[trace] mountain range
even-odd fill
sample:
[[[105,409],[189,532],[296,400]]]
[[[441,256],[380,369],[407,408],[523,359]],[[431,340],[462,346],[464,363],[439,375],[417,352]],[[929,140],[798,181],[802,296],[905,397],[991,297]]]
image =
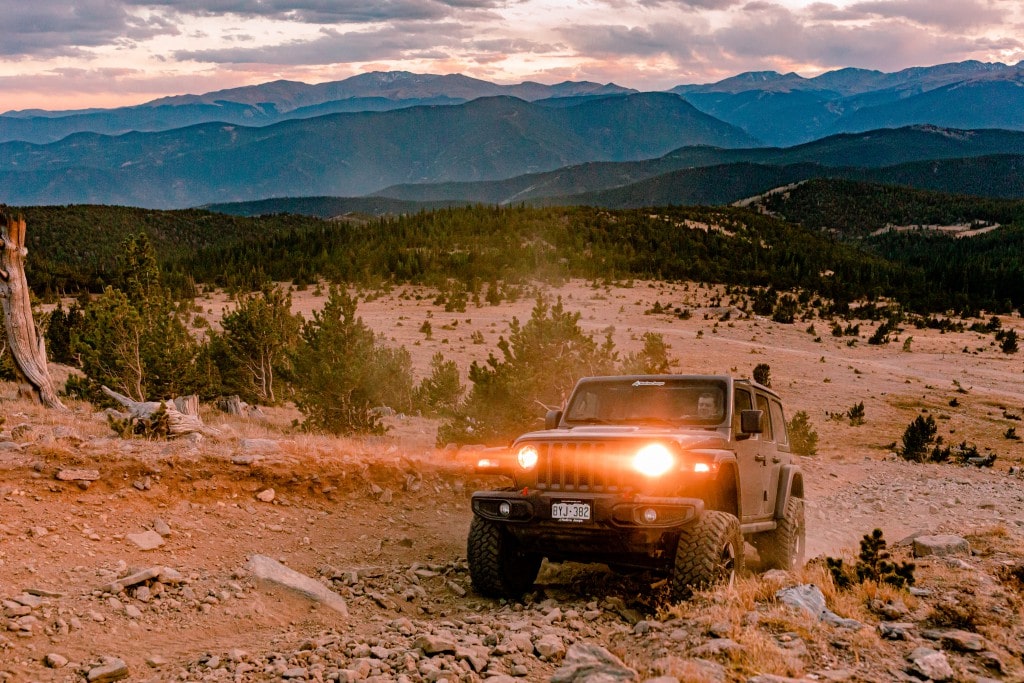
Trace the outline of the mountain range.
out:
[[[670,91],[641,93],[614,84],[580,83],[499,85],[464,76],[374,72],[318,85],[281,81],[203,94],[168,97],[133,107],[55,112],[28,110],[0,114],[0,201],[13,204],[101,203],[166,208],[290,197],[375,197],[417,202],[594,202],[603,205],[721,201],[745,191],[760,192],[765,184],[832,175],[871,180],[887,177],[909,185],[995,196],[1018,196],[1024,126],[1024,62],[1014,65],[963,62],[887,73],[849,68],[810,77],[755,71],[710,84],[677,86]]]

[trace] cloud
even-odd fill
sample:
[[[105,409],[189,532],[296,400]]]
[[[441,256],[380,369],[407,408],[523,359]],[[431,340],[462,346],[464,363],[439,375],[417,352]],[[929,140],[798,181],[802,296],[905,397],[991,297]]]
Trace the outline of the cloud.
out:
[[[160,17],[140,18],[126,11],[123,4],[115,0],[77,0],[66,2],[3,0],[0,4],[4,27],[4,36],[0,43],[0,56],[76,56],[84,54],[82,49],[140,40],[163,34],[177,34],[178,28]]]
[[[332,29],[322,29],[320,36],[312,40],[293,41],[278,45],[255,47],[237,47],[203,50],[181,50],[174,53],[175,59],[217,63],[267,63],[285,65],[320,65],[431,56],[444,57],[448,55],[443,49],[456,41],[463,31],[462,26],[430,23],[417,27],[406,24],[373,31],[342,32]]]
[[[850,13],[861,13],[865,16],[886,19],[905,19],[918,24],[932,26],[953,32],[967,28],[973,28],[981,26],[997,25],[1004,21],[1007,15],[1005,11],[989,2],[978,0],[958,0],[954,2],[936,2],[932,0],[872,0],[852,4],[847,8]]]
[[[489,9],[500,5],[499,0],[262,0],[256,3],[249,0],[125,0],[138,7],[157,7],[182,15],[205,16],[235,15],[241,17],[258,17],[295,22],[317,24],[374,23],[400,20],[433,20],[450,16],[455,10],[470,10]]]

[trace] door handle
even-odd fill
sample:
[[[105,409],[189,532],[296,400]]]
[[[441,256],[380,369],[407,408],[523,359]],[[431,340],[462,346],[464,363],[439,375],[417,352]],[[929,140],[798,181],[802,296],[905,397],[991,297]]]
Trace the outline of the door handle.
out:
[[[754,457],[755,462],[765,463],[766,461],[766,456],[764,455],[759,454]]]
[[[773,456],[772,460],[773,464],[777,464],[781,462],[781,458],[777,456]]]

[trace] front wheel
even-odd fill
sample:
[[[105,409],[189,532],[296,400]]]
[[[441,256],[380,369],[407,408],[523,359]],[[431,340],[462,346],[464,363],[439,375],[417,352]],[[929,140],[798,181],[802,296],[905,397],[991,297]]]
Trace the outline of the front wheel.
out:
[[[738,519],[733,515],[719,511],[707,511],[693,524],[684,529],[680,536],[675,556],[671,580],[672,593],[678,599],[688,598],[692,591],[727,584],[731,585],[736,575],[742,568],[743,554],[743,542]]]
[[[540,555],[523,551],[515,537],[499,524],[474,516],[470,528],[467,545],[467,554],[471,581],[474,589],[481,595],[497,598],[518,598],[532,586],[536,579],[543,559]]]
[[[775,530],[761,535],[756,546],[764,568],[790,570],[797,568],[803,563],[806,543],[806,530],[804,516],[804,503],[802,499],[791,496],[786,503],[783,517],[778,522]]]

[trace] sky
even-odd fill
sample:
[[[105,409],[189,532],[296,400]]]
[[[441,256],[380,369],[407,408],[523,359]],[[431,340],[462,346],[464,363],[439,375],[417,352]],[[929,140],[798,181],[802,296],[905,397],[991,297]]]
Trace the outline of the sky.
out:
[[[1024,0],[864,0],[821,2],[794,0],[337,0],[0,0],[5,32],[0,44],[0,111],[38,108],[56,110],[133,105],[168,95],[199,93],[284,79],[313,83],[340,80],[363,72],[399,70],[433,74],[460,73],[497,83],[582,81],[611,82],[641,90],[661,90],[688,83],[709,83],[746,71],[795,72],[806,77],[848,66],[892,72],[905,68],[969,60],[1014,64],[1024,60]]]

